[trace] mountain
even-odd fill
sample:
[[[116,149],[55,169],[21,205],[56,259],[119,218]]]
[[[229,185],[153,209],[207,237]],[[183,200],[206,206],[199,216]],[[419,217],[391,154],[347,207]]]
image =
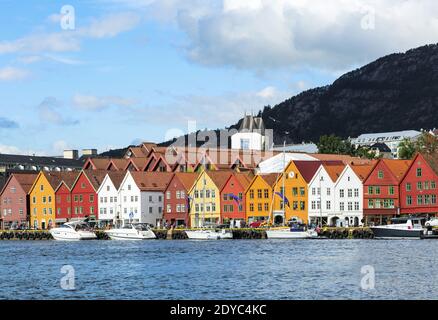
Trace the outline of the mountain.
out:
[[[362,133],[394,131],[413,129],[431,129],[438,126],[438,44],[424,46],[401,53],[392,54],[381,58],[369,64],[343,75],[330,85],[305,91],[273,107],[267,106],[257,115],[263,118],[266,128],[274,130],[274,144],[282,144],[285,139],[287,143],[317,142],[320,136],[332,134],[345,138],[358,136]],[[231,125],[230,128],[239,128],[242,118],[238,123]],[[173,141],[167,141],[162,145],[169,145]],[[207,131],[218,134],[220,130]],[[177,139],[183,141],[187,136]]]
[[[273,107],[265,107],[259,114],[264,120],[266,127],[274,129],[274,142],[280,145],[285,139],[287,143],[299,143],[303,141],[309,141],[318,142],[320,135],[333,134],[346,138],[356,136],[362,133],[393,131],[412,129],[433,128],[438,126],[438,44],[424,46],[402,53],[392,54],[379,59],[365,66],[343,75],[332,84],[328,86],[308,90]]]

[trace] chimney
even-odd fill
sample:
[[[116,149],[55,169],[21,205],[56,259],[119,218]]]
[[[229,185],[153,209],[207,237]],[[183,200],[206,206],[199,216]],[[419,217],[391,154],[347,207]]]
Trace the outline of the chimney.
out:
[[[79,157],[79,155],[78,150],[64,150],[63,153],[63,158],[66,159],[78,159]]]
[[[97,149],[82,149],[82,155],[85,156],[97,156]]]

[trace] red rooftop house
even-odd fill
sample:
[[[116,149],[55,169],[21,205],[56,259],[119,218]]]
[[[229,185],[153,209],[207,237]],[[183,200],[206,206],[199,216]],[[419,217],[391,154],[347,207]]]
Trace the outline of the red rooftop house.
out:
[[[232,173],[226,182],[220,193],[221,197],[221,222],[225,224],[230,223],[231,220],[236,221],[246,221],[245,198],[245,191],[251,182],[253,177],[250,173]]]
[[[21,226],[28,227],[28,222],[30,213],[29,208],[29,197],[27,194],[32,186],[38,174],[24,173],[13,173],[9,178],[1,191],[0,196],[1,206],[0,225],[1,229],[8,229],[12,227],[17,227]]]
[[[93,220],[98,220],[98,200],[97,191],[100,185],[103,181],[108,171],[104,170],[82,170],[75,181],[71,190],[72,208],[72,218],[84,218],[88,217]]]
[[[377,225],[385,224],[389,223],[391,218],[400,215],[400,194],[399,185],[409,168],[411,161],[407,160],[380,159],[374,166],[367,178],[364,181],[364,214],[365,224],[368,225],[372,224]]]
[[[412,215],[429,217],[438,215],[438,209],[437,198],[438,192],[437,188],[438,176],[438,154],[429,155],[427,154],[417,154],[414,158],[410,167],[403,179],[400,185],[401,215]]]
[[[188,193],[198,176],[198,173],[182,172],[176,172],[173,176],[164,193],[164,211],[163,218],[168,225],[180,226],[182,225],[190,227],[189,209],[190,203]]]
[[[76,218],[73,214],[72,203],[71,190],[80,172],[64,172],[61,178],[61,182],[55,190],[55,196],[56,200],[55,205],[55,214],[56,212],[55,220],[56,224],[61,224],[69,221],[73,218]]]

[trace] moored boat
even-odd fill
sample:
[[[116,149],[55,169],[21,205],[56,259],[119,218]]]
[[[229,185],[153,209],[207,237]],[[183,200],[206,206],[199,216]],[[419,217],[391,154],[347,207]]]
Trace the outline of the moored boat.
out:
[[[130,223],[132,224],[127,224],[120,228],[117,228],[104,231],[112,240],[141,240],[156,239],[156,236],[148,224],[142,223]]]
[[[422,218],[395,218],[391,220],[392,224],[387,225],[375,226],[370,227],[374,235],[374,238],[387,239],[419,239],[424,233],[424,229],[421,223]]]
[[[213,229],[203,229],[201,230],[187,230],[185,231],[187,235],[188,238],[194,240],[214,240],[229,239],[233,239],[233,235],[231,231],[228,231],[224,229],[219,230]]]
[[[295,225],[285,228],[273,228],[266,231],[267,238],[270,239],[307,239],[318,238],[318,234],[314,229],[309,229],[304,225]]]
[[[52,236],[55,240],[67,241],[88,240],[93,240],[98,238],[95,233],[87,222],[83,221],[72,221],[63,224],[59,227],[53,228],[49,231]]]

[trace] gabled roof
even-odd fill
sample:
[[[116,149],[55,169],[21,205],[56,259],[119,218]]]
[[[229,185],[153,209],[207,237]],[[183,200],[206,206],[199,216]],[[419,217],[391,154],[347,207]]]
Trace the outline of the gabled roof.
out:
[[[436,175],[438,175],[438,153],[431,154],[427,153],[421,153],[421,155],[429,165]],[[416,158],[417,157],[413,158],[416,159]]]
[[[331,165],[323,164],[323,166],[326,171],[330,177],[333,182],[336,182],[340,176],[343,171],[345,167],[345,165],[344,164],[340,165]]]
[[[165,172],[141,172],[135,171],[130,173],[138,188],[142,191],[159,191],[164,192],[173,176],[173,173]]]
[[[85,169],[87,169],[91,164],[92,169],[97,170],[106,170],[111,159],[107,158],[88,158],[83,167]]]
[[[273,187],[278,179],[280,175],[277,173],[269,173],[267,174],[261,174],[257,176],[260,176],[269,186]]]
[[[80,175],[84,174],[87,179],[90,183],[95,191],[97,192],[105,177],[107,173],[111,172],[110,171],[104,170],[82,170],[81,174],[79,174],[76,179],[72,187],[73,188],[76,184],[79,179]]]
[[[219,190],[222,190],[229,177],[233,174],[233,172],[228,170],[227,171],[223,170],[224,171],[220,170],[216,171],[209,171],[205,173],[208,175]]]
[[[126,174],[126,172],[124,171],[111,171],[107,173],[114,186],[117,190],[118,190]]]
[[[61,175],[61,180],[59,184],[56,188],[55,191],[57,191],[63,183],[64,184],[65,184],[68,189],[71,190],[76,180],[80,173],[80,171],[73,171],[69,172],[62,172]]]
[[[254,176],[251,172],[243,172],[241,173],[234,173],[234,175],[244,189],[246,190],[246,189],[250,184]]]
[[[388,168],[392,173],[396,179],[396,180],[400,182],[409,168],[412,162],[411,160],[406,160],[386,159],[382,159],[379,161],[382,161]]]
[[[343,165],[343,161],[293,161],[293,162],[297,168],[304,180],[308,183],[311,181],[319,167],[322,164],[326,166],[339,166]]]
[[[129,162],[129,160],[124,158],[120,159],[112,158],[105,169],[108,171],[111,165],[115,167],[116,170],[125,170],[125,168]]]
[[[130,158],[128,162],[125,165],[124,170],[127,170],[132,163],[132,165],[138,171],[143,171],[150,160],[150,158]]]
[[[372,163],[368,164],[357,164],[353,163],[349,164],[349,166],[354,172],[361,181],[364,181],[369,175],[373,169],[375,164],[378,161],[373,161]]]
[[[197,172],[177,172],[174,174],[177,179],[182,183],[184,187],[187,191],[190,190],[197,179],[199,175],[199,173]]]
[[[0,196],[4,191],[9,183],[9,182],[13,177],[15,178],[20,186],[26,194],[28,193],[36,179],[38,175],[37,173],[12,173],[3,187],[0,192]]]

